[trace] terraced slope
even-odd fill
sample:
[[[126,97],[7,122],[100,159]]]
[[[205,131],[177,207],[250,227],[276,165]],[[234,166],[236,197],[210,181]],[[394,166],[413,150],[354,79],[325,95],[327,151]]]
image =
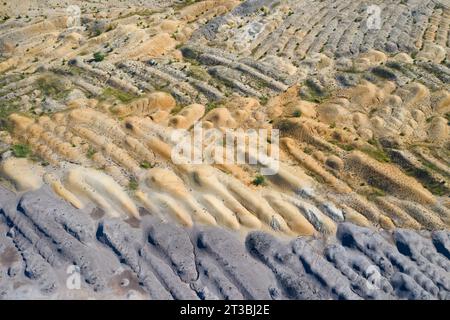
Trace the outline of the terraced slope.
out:
[[[411,115],[411,106],[420,103],[423,111],[431,110],[424,104],[431,96],[423,85],[416,84],[403,90],[403,99],[397,94],[394,82],[383,82],[381,87],[366,81],[337,95],[318,105],[301,99],[295,86],[263,105],[253,98],[236,97],[206,113],[205,106],[198,104],[189,105],[173,114],[178,102],[165,92],[155,92],[128,104],[112,105],[90,101],[90,106],[72,108],[34,119],[25,115],[13,114],[8,118],[12,127],[10,139],[18,145],[29,146],[30,152],[41,160],[40,165],[26,159],[11,157],[4,160],[1,167],[4,176],[18,191],[35,190],[46,184],[75,207],[82,208],[92,203],[114,217],[127,216],[140,219],[139,206],[190,227],[196,222],[224,226],[234,229],[272,229],[288,234],[310,235],[317,232],[334,234],[337,223],[347,220],[365,226],[374,225],[389,229],[395,226],[430,230],[446,228],[450,217],[446,202],[448,171],[445,164],[446,158],[439,156],[448,141],[447,126],[439,127],[439,112],[428,122],[419,108],[414,108],[418,121],[410,125],[397,125],[402,114]],[[266,177],[260,186],[255,180],[266,165],[259,159],[252,164],[191,165],[174,161],[173,152],[178,143],[173,134],[175,129],[188,129],[200,120],[205,127],[228,128],[281,128],[281,165],[276,175]],[[386,101],[398,101],[395,113],[387,113]]]
[[[6,4],[0,28],[0,166],[1,188],[0,285],[3,297],[136,297],[160,299],[206,298],[343,299],[376,298],[448,299],[448,230],[450,226],[449,171],[450,68],[448,53],[449,6],[443,1],[280,1],[257,0],[238,1],[204,0],[101,3],[75,2],[82,9],[78,25],[65,7],[52,1],[28,3],[32,10]],[[240,130],[262,130],[269,151],[266,155],[245,147],[246,163],[178,163],[173,156],[180,144],[179,128],[193,135],[197,124],[224,132],[235,129],[233,139],[240,139]],[[65,290],[66,268],[72,263],[82,269],[83,291]],[[381,9],[381,28],[369,29],[370,4]],[[264,176],[261,170],[273,167],[272,151],[280,148],[277,174]],[[247,272],[249,264],[260,270],[258,278]],[[369,284],[375,271],[378,288]]]
[[[200,40],[207,41],[209,46],[215,46],[259,59],[274,55],[296,62],[312,54],[321,52],[339,57],[353,56],[372,49],[385,51],[390,54],[415,52],[422,56],[426,56],[441,60],[445,59],[448,42],[449,7],[447,1],[397,1],[320,1],[316,2],[306,1],[288,1],[257,0],[247,1],[225,15],[217,17],[195,33],[194,41]],[[377,6],[381,17],[378,25],[372,10],[366,8]]]

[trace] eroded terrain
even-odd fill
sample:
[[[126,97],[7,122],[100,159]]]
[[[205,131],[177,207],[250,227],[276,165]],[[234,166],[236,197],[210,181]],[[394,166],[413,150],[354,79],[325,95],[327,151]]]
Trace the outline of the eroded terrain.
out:
[[[449,254],[450,201],[449,196],[450,47],[448,39],[450,8],[446,1],[274,1],[262,0],[232,1],[211,0],[203,1],[72,1],[81,12],[56,1],[27,1],[19,5],[0,4],[0,147],[3,155],[0,164],[0,296],[4,298],[34,298],[277,299],[448,299],[450,289]],[[203,164],[176,163],[171,156],[179,141],[173,136],[178,128],[191,131],[196,124],[220,130],[279,129],[280,165],[275,175],[261,175],[260,171],[270,165],[249,149],[244,151],[248,164],[223,163]],[[82,275],[82,290],[69,290],[66,284],[68,266],[77,265]],[[371,28],[369,6],[375,6],[382,12],[379,28]],[[269,149],[275,148],[275,142],[268,138]]]

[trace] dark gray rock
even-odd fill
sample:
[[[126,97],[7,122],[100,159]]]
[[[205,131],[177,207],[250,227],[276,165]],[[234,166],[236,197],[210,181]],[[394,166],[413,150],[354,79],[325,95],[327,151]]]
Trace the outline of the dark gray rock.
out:
[[[197,241],[197,250],[204,251],[216,261],[213,262],[220,266],[227,276],[236,286],[242,293],[245,299],[271,299],[270,288],[276,287],[276,280],[267,268],[253,259],[246,251],[242,243],[237,240],[235,235],[225,230],[211,228],[198,232]]]
[[[181,279],[186,282],[194,282],[198,277],[195,262],[194,249],[187,232],[180,227],[173,224],[161,222],[154,219],[148,219],[143,222],[144,228],[143,233],[148,244],[155,246],[160,252],[164,254]]]

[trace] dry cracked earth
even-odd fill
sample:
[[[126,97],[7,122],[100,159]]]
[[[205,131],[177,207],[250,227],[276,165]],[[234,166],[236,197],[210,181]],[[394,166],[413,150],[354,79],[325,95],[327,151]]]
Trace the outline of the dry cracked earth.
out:
[[[0,299],[450,299],[450,85],[450,3],[445,0],[300,0],[110,1],[0,0]],[[263,176],[259,172],[268,164],[260,160],[249,163],[178,164],[170,157],[177,143],[172,134],[178,129],[191,130],[197,122],[206,128],[279,130],[280,165],[276,175]],[[245,157],[255,157],[250,148]]]

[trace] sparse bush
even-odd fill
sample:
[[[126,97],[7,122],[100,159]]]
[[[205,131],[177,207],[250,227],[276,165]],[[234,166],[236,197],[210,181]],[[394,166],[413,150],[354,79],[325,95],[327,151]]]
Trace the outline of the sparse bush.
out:
[[[362,151],[371,157],[379,161],[380,162],[388,163],[392,161],[391,160],[388,154],[381,148],[364,148],[360,151]]]
[[[25,158],[29,156],[31,154],[31,150],[29,146],[24,144],[16,144],[11,147],[11,150],[14,156],[20,158]]]
[[[96,152],[95,149],[94,149],[91,147],[89,147],[89,148],[86,155],[88,157],[86,158],[92,159],[92,158]]]
[[[372,69],[372,73],[381,78],[386,79],[392,81],[396,80],[397,78],[395,74],[387,69],[382,67],[376,67]]]
[[[260,8],[262,9],[260,9],[264,17],[265,16],[266,16],[270,14],[270,9],[268,7],[264,6],[262,7]]]
[[[260,102],[262,105],[266,105],[269,100],[270,99],[266,96],[262,96],[261,98],[260,96]]]
[[[94,59],[96,62],[100,62],[104,60],[105,56],[102,52],[97,52],[93,54]]]
[[[218,107],[217,103],[215,102],[209,102],[211,103],[207,103],[206,106],[205,114]]]
[[[135,178],[131,178],[129,182],[128,189],[129,187],[129,189],[134,191],[138,189],[139,185],[138,181]]]
[[[140,167],[144,169],[148,169],[153,168],[153,165],[150,163],[146,161],[144,161],[140,163]]]
[[[105,100],[112,97],[124,103],[128,103],[132,101],[132,100],[136,98],[136,96],[127,92],[117,89],[109,87],[105,88],[102,94],[101,99]]]
[[[43,96],[48,97],[54,98],[56,100],[62,100],[68,95],[70,91],[66,84],[62,81],[56,77],[50,76],[41,76],[36,82],[37,87],[41,92]]]
[[[386,194],[383,190],[376,188],[372,188],[368,194],[367,195],[368,200],[373,201],[377,198],[386,196]]]
[[[256,176],[254,180],[251,182],[256,186],[264,185],[265,183],[265,177],[261,175],[257,175],[259,176]]]

